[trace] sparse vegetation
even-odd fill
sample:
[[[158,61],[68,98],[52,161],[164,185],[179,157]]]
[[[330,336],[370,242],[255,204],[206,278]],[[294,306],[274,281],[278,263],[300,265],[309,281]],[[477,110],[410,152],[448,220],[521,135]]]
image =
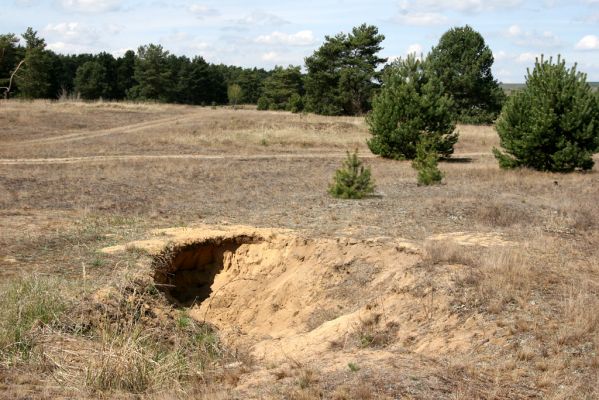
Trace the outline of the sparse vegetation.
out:
[[[329,193],[336,198],[349,199],[360,199],[374,192],[374,183],[371,177],[371,172],[369,167],[363,166],[363,162],[358,158],[358,153],[356,149],[353,153],[347,152],[347,159],[343,162],[343,166],[336,171],[333,182],[329,188]]]
[[[496,398],[597,397],[597,312],[597,234],[595,174],[556,174],[525,169],[501,171],[490,151],[500,140],[492,126],[459,126],[460,140],[455,145],[455,161],[441,164],[449,184],[423,192],[413,184],[415,174],[408,162],[391,161],[367,154],[368,127],[362,118],[307,115],[138,103],[7,101],[0,110],[2,131],[0,193],[0,258],[2,281],[8,288],[22,270],[35,270],[41,278],[54,277],[65,305],[50,321],[23,329],[32,346],[28,355],[2,353],[0,397],[161,397],[222,399],[240,397],[360,399],[411,396],[417,398]],[[221,257],[228,262],[215,280],[208,314],[201,308],[176,308],[164,298],[164,288],[147,269],[157,242],[172,240],[169,232],[155,229],[184,225],[183,233],[237,230],[237,224],[286,228]],[[332,201],[324,189],[344,155],[339,149],[355,148],[376,174],[379,195],[364,202]],[[61,281],[76,282],[64,291]],[[234,280],[239,274],[251,280]]]
[[[11,365],[27,360],[36,346],[36,336],[33,329],[57,322],[68,305],[68,301],[64,294],[66,282],[58,279],[49,278],[38,275],[29,275],[4,282],[0,287],[0,334],[0,364]]]
[[[509,98],[497,123],[497,130],[499,134],[503,151],[494,148],[494,153],[502,168],[529,167],[542,171],[569,172],[577,169],[588,170],[593,167],[593,154],[599,151],[599,100],[586,80],[586,75],[576,71],[576,67],[567,68],[564,60],[558,57],[557,61],[543,59],[537,60],[532,72],[528,72],[525,88],[517,92]]]

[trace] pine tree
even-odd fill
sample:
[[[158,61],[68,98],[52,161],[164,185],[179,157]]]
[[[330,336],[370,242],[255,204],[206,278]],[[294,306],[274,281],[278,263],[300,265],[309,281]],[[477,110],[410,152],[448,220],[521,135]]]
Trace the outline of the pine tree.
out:
[[[286,68],[276,66],[268,78],[264,80],[262,88],[261,105],[261,109],[265,109],[265,102],[268,104],[267,109],[276,110],[290,110],[290,101],[293,96],[300,96],[303,92],[303,84],[302,80],[301,67],[297,66],[290,66]],[[295,104],[296,108],[299,105]]]
[[[373,108],[367,117],[367,122],[373,137],[368,141],[368,145],[372,152],[387,158],[400,159],[413,159],[416,155],[416,148],[422,137],[426,135],[435,141],[436,150],[442,157],[449,157],[453,152],[453,145],[457,142],[458,134],[455,130],[455,124],[453,119],[451,98],[443,93],[442,85],[436,77],[427,71],[427,61],[420,61],[414,55],[410,55],[405,59],[400,59],[389,66],[385,71],[382,88],[373,101]]]
[[[576,71],[576,66],[567,69],[565,61],[558,57],[556,64],[552,59],[546,60],[542,58],[535,62],[533,71],[528,70],[525,88],[510,97],[504,107],[497,124],[497,129],[503,151],[494,148],[494,153],[502,168],[527,167],[543,171],[568,172],[578,169],[589,170],[594,166],[592,155],[599,151],[599,100],[586,80],[586,75]]]
[[[75,84],[75,90],[80,94],[82,98],[87,100],[110,97],[110,89],[106,82],[108,81],[107,72],[105,67],[97,61],[92,61],[82,64],[77,70],[74,82]]]
[[[444,175],[438,168],[438,159],[439,157],[435,148],[435,143],[434,139],[425,136],[418,144],[416,150],[416,156],[412,163],[412,167],[418,171],[418,181],[419,185],[430,185],[440,183],[442,180]]]
[[[357,115],[366,113],[370,108],[370,102],[374,91],[378,86],[380,79],[380,74],[377,67],[387,60],[376,55],[382,49],[380,45],[385,37],[378,33],[378,27],[364,24],[353,28],[350,34],[340,33],[332,37],[326,36],[325,43],[310,56],[305,59],[307,73],[305,81],[305,106],[308,111],[326,115]]]
[[[27,98],[47,98],[51,97],[50,88],[51,90],[51,79],[50,70],[51,72],[50,58],[47,51],[45,50],[46,44],[44,39],[39,37],[36,32],[30,26],[22,36],[25,40],[26,44],[25,53],[25,62],[16,77],[16,81],[18,86],[20,95]]]
[[[467,25],[449,30],[440,38],[438,45],[433,48],[430,54],[430,67],[432,71],[442,82],[445,92],[454,98],[454,111],[457,115],[460,122],[469,123],[489,123],[493,122],[501,110],[502,105],[505,99],[505,94],[493,76],[491,70],[494,60],[491,49],[487,46],[482,35]]]
[[[134,74],[134,78],[137,84],[130,89],[128,93],[129,98],[135,100],[150,100],[167,101],[169,98],[169,91],[171,90],[172,76],[172,72],[168,63],[169,52],[164,50],[161,45],[149,44],[138,48],[137,56],[135,59]]]
[[[364,167],[362,161],[358,158],[357,150],[353,153],[347,152],[347,158],[343,163],[342,168],[337,170],[335,174],[333,183],[329,186],[329,193],[336,198],[349,199],[360,199],[374,192],[374,182],[372,181],[370,168]]]

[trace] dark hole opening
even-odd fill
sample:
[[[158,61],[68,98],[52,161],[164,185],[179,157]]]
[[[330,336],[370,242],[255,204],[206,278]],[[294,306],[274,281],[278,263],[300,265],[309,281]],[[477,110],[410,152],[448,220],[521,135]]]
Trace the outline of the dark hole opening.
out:
[[[154,268],[154,280],[157,286],[173,304],[182,307],[190,307],[195,304],[199,304],[210,297],[215,277],[222,271],[227,253],[232,256],[242,244],[255,242],[254,238],[247,236],[234,237],[236,238],[214,239],[177,248],[165,250],[160,256],[156,257],[153,264]]]

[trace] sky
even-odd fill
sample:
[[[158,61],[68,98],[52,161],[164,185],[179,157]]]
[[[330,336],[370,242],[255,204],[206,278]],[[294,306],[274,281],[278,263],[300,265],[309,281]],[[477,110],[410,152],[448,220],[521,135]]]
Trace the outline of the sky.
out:
[[[45,39],[50,49],[65,54],[106,51],[118,56],[143,44],[157,43],[176,55],[202,56],[209,62],[270,69],[276,65],[302,65],[304,59],[322,44],[325,36],[350,31],[352,27],[365,23],[375,25],[385,37],[381,56],[393,59],[413,52],[426,54],[449,28],[468,24],[483,35],[495,58],[492,74],[503,83],[523,83],[527,67],[533,67],[536,56],[562,56],[569,64],[578,63],[578,70],[587,73],[589,81],[599,81],[599,0],[401,0],[393,1],[371,0],[299,0],[289,1],[257,0],[249,2],[236,0],[203,1],[185,0],[0,0],[0,33],[22,34],[29,25]]]

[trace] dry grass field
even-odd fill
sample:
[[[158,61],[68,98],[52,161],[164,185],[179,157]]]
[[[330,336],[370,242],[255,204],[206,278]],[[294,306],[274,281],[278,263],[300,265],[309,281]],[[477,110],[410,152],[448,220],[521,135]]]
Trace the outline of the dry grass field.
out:
[[[599,175],[596,171],[563,175],[522,170],[500,171],[490,151],[499,142],[493,126],[459,126],[460,137],[453,160],[439,164],[446,177],[442,186],[419,187],[411,163],[374,158],[364,143],[369,136],[364,119],[153,104],[0,101],[0,398],[345,399],[599,399]],[[356,149],[372,171],[376,184],[376,195],[357,201],[331,199],[326,190],[346,151]]]

